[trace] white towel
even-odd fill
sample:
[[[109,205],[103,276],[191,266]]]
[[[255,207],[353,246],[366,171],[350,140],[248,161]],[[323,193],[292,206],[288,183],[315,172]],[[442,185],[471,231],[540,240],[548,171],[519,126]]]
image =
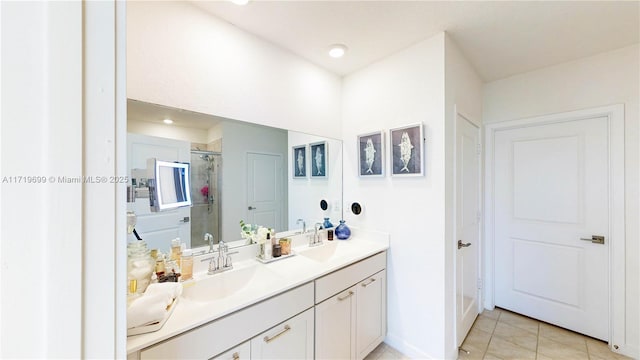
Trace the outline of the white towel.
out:
[[[183,288],[181,283],[175,282],[165,282],[163,283],[154,283],[149,285],[145,291],[144,295],[168,294],[170,297],[169,302],[166,304],[168,305],[176,298],[180,296]]]
[[[127,328],[132,328],[157,322],[163,319],[167,312],[167,302],[171,303],[170,297],[168,293],[163,293],[148,295],[146,293],[132,302],[127,309]]]

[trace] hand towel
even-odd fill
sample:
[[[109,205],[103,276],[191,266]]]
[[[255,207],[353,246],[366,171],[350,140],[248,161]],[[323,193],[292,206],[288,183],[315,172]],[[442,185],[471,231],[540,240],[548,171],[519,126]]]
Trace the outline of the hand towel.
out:
[[[157,322],[163,319],[167,312],[168,299],[170,299],[169,303],[173,300],[168,293],[162,293],[147,295],[146,293],[132,302],[127,309],[127,328],[132,328]]]

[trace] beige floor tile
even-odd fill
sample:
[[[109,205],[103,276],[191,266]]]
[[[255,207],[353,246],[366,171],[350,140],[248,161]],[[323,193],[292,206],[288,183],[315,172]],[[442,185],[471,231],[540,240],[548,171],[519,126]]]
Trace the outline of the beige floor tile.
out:
[[[494,310],[490,310],[484,309],[482,313],[479,315],[481,316],[493,319],[498,319],[502,310],[498,308],[494,308]]]
[[[626,360],[630,358],[616,353],[610,350],[605,342],[589,338],[587,338],[586,342],[589,355],[591,359],[596,359]]]
[[[554,359],[543,354],[539,353],[537,353],[537,355],[536,360],[554,360]]]
[[[458,356],[458,360],[482,360],[484,356],[484,352],[480,352],[473,349],[471,349],[467,355],[467,353],[463,351],[459,351]]]
[[[554,359],[588,360],[589,357],[586,351],[581,351],[562,343],[540,336],[538,340],[538,353],[545,355]]]
[[[511,325],[528,331],[537,335],[538,331],[539,321],[529,318],[525,316],[514,313],[507,311],[502,311],[498,321],[501,322],[507,323]]]
[[[525,348],[529,350],[536,351],[537,345],[537,335],[531,332],[517,327],[509,324],[505,322],[498,322],[494,331],[493,336],[497,337],[515,344]]]
[[[481,316],[476,319],[472,327],[478,329],[482,330],[489,333],[492,333],[496,325],[497,321],[496,319],[492,319],[487,317],[483,317]]]
[[[481,330],[477,328],[472,328],[462,344],[463,348],[469,351],[472,349],[476,350],[476,352],[480,352],[484,353],[487,348],[492,335],[488,332]]]
[[[382,352],[380,356],[379,355],[378,360],[402,360],[407,358],[405,356],[394,349],[390,347],[388,347],[388,349]]]
[[[507,341],[501,339],[497,337],[492,337],[485,358],[488,356],[491,356],[506,360],[513,359],[523,360],[527,359],[536,360],[536,352],[529,350],[517,345]]]
[[[584,352],[587,352],[587,348],[586,343],[587,338],[583,335],[561,328],[545,323],[540,323],[539,330],[539,336],[549,339]]]
[[[483,359],[484,360],[502,360],[502,359],[491,354],[487,354]]]

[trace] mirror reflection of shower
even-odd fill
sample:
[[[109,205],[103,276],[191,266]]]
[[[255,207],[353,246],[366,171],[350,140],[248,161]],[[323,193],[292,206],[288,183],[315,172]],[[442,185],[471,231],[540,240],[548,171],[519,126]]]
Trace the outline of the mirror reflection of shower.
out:
[[[192,179],[191,180],[193,204],[191,211],[191,237],[192,247],[203,246],[208,246],[204,239],[204,235],[208,233],[212,234],[216,244],[220,237],[220,185],[222,166],[221,168],[222,155],[218,152],[191,150]]]

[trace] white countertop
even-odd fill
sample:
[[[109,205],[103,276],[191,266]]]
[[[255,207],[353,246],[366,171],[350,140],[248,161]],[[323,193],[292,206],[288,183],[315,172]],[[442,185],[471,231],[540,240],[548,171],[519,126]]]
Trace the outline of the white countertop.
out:
[[[127,353],[134,352],[224,316],[308,282],[389,248],[389,239],[387,234],[361,231],[353,231],[352,237],[348,240],[335,240],[331,242],[325,241],[323,245],[337,246],[336,255],[326,261],[320,262],[301,255],[297,255],[270,263],[263,264],[256,260],[250,259],[235,261],[233,269],[228,272],[238,271],[255,266],[257,272],[267,272],[270,276],[269,281],[262,284],[252,282],[252,286],[248,286],[228,296],[209,302],[198,302],[183,296],[179,299],[172,314],[161,329],[155,332],[127,337]],[[195,275],[196,281],[220,275],[207,275],[203,272]],[[293,247],[294,252],[300,251],[308,245]],[[185,287],[190,285],[186,282]]]

